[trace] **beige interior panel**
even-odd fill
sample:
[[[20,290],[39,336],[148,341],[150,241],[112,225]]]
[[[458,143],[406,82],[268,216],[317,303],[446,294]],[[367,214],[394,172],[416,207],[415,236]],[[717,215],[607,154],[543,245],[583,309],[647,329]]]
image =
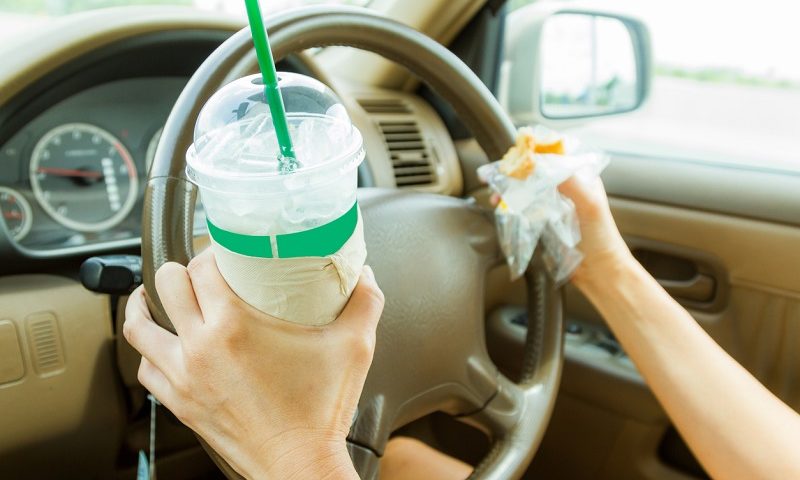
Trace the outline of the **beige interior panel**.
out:
[[[393,19],[419,30],[447,46],[481,7],[485,4],[487,0],[450,0],[446,1],[412,0],[374,0],[370,7]],[[358,85],[373,85],[385,88],[412,90],[419,83],[405,69],[374,54],[345,48],[329,48],[316,57],[326,71],[339,71],[341,76]],[[348,65],[347,69],[336,68],[341,65]]]
[[[800,259],[800,228],[756,220],[612,197],[612,211],[624,236],[654,241],[665,248],[678,247],[675,251],[693,251],[715,258],[726,273],[729,287],[727,302],[719,312],[692,311],[693,316],[726,350],[778,396],[796,410],[800,410],[800,275],[796,274]],[[561,392],[551,424],[530,471],[530,478],[652,478],[657,479],[692,478],[663,464],[655,452],[670,422],[635,369],[627,372],[614,371],[598,356],[586,356],[568,338]],[[509,282],[508,268],[500,267],[491,273],[487,287],[487,311],[505,305],[524,305],[524,290],[522,282]],[[586,299],[574,287],[568,286],[566,291],[567,313],[570,318],[592,324],[602,324],[602,320]]]
[[[48,27],[48,41],[41,41],[39,31],[30,32],[30,36],[21,35],[14,39],[15,46],[4,45],[3,67],[0,71],[0,105],[6,103],[35,79],[41,77],[54,69],[102,46],[123,39],[160,31],[179,30],[215,29],[235,31],[244,25],[241,20],[214,13],[182,8],[166,7],[162,8],[144,7],[139,8],[131,7],[122,15],[115,11],[98,10],[61,20],[57,27]]]
[[[9,320],[0,320],[0,385],[14,382],[22,378],[25,372],[21,348],[19,342],[19,337],[14,323]]]
[[[778,396],[794,408],[800,411],[800,276],[797,271],[800,260],[800,228],[734,217],[617,199],[612,201],[615,218],[623,233],[652,239],[709,253],[719,258],[728,272],[731,289],[727,308],[718,314],[692,312],[696,319],[726,350]]]
[[[70,471],[78,478],[107,474],[113,466],[119,446],[124,418],[123,404],[114,367],[112,323],[108,297],[87,292],[77,281],[51,275],[27,275],[0,277],[0,309],[4,318],[0,323],[2,350],[0,354],[0,372],[13,371],[18,378],[0,387],[0,478],[33,478],[55,470],[52,465],[62,465],[64,472]],[[8,334],[12,328],[15,332],[16,349]],[[24,365],[22,375],[17,375],[20,362]]]
[[[795,296],[790,297],[744,287],[739,287],[732,290],[729,312],[716,322],[701,322],[709,333],[736,359],[775,394],[794,409],[800,412],[800,300]]]
[[[463,179],[457,151],[445,124],[433,108],[426,102],[416,95],[383,89],[343,84],[348,97],[355,99],[355,106],[367,119],[374,128],[369,131],[375,135],[365,136],[369,164],[375,181],[375,186],[389,188],[396,187],[455,196],[461,195],[463,187]],[[430,179],[410,186],[403,186],[401,177],[395,177],[400,171],[392,166],[408,158],[409,154],[424,154],[432,173]],[[382,125],[394,126],[403,124],[410,125],[416,134],[403,134],[395,137],[390,145],[387,133],[382,133]],[[396,151],[392,148],[399,143],[403,151]],[[413,147],[419,141],[419,147]]]
[[[755,220],[622,199],[611,199],[612,207],[617,224],[624,235],[631,235],[691,248],[717,256],[728,270],[731,286],[746,286],[784,296],[800,296],[800,275],[796,274],[800,261],[800,228]]]
[[[602,479],[614,479],[690,480],[694,478],[668,467],[657,459],[656,449],[664,430],[664,424],[639,422],[606,410],[592,403],[563,392],[559,397],[545,440],[524,478],[529,480],[545,478],[553,480]]]

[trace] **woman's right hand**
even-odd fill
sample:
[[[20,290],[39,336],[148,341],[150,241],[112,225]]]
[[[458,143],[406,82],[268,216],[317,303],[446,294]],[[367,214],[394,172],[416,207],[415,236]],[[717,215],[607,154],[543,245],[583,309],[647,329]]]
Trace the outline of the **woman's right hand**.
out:
[[[384,299],[370,268],[365,266],[359,282],[343,311],[332,324],[316,327],[287,322],[258,311],[235,295],[219,272],[212,249],[193,258],[187,268],[172,262],[165,264],[155,274],[155,287],[179,335],[173,334],[155,323],[149,311],[142,288],[135,290],[128,301],[123,333],[131,345],[144,355],[139,370],[139,381],[183,422],[197,433],[238,472],[247,478],[358,478],[346,449],[346,440],[374,352],[376,329],[384,304]]]
[[[599,177],[588,179],[584,177],[574,176],[559,186],[560,192],[574,202],[579,221],[582,239],[579,247],[585,258],[573,274],[572,281],[581,290],[601,285],[610,273],[625,268],[634,260],[621,235],[613,219],[605,190]]]

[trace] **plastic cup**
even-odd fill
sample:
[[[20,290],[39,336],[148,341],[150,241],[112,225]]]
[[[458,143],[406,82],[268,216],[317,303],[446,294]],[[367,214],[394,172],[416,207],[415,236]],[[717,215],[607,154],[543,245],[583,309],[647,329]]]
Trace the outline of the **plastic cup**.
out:
[[[366,256],[362,227],[356,199],[358,166],[365,158],[361,133],[353,125],[336,95],[318,81],[301,75],[281,73],[279,83],[286,107],[286,115],[299,167],[291,172],[281,172],[277,137],[265,99],[263,86],[257,75],[240,79],[224,87],[213,96],[202,110],[195,131],[195,140],[187,153],[187,177],[199,187],[218,267],[233,291],[252,306],[283,320],[312,325],[328,324],[340,313],[355,286]]]

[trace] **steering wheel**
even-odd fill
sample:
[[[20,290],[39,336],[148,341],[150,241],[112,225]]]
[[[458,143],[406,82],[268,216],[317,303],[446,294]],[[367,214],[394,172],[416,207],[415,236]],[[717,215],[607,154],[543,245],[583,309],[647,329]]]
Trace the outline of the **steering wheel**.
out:
[[[488,271],[502,261],[491,216],[463,199],[397,190],[362,189],[359,193],[369,259],[387,301],[378,329],[376,352],[348,439],[348,449],[361,478],[376,478],[380,459],[392,430],[439,410],[482,429],[492,440],[492,448],[471,476],[480,479],[504,479],[521,476],[537,449],[552,412],[563,362],[562,295],[541,268],[531,267],[527,274],[529,324],[521,375],[516,383],[500,373],[488,356],[485,337],[484,289]],[[489,91],[465,64],[440,44],[409,27],[363,9],[336,7],[307,7],[265,19],[276,59],[307,48],[339,45],[374,52],[403,65],[447,100],[490,158],[499,158],[514,142],[514,126]],[[185,153],[192,140],[194,122],[202,106],[232,70],[240,67],[253,48],[249,31],[245,28],[226,41],[202,64],[183,90],[165,125],[146,188],[143,225],[144,282],[155,321],[174,332],[155,289],[154,272],[169,260],[187,264],[192,256],[192,220],[197,189],[185,178]],[[209,453],[229,478],[242,478],[210,449]]]

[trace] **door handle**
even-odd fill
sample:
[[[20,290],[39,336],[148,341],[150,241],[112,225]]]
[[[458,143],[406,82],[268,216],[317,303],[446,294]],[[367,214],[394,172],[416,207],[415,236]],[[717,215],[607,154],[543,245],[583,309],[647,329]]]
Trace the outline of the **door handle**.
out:
[[[719,312],[727,305],[729,288],[728,275],[724,264],[718,259],[707,253],[689,248],[637,237],[625,237],[634,256],[671,296],[688,308],[694,311]]]
[[[698,273],[692,278],[687,280],[675,280],[657,279],[660,285],[672,296],[676,298],[698,302],[709,302],[713,300],[716,289],[716,282],[714,278],[706,274]]]

